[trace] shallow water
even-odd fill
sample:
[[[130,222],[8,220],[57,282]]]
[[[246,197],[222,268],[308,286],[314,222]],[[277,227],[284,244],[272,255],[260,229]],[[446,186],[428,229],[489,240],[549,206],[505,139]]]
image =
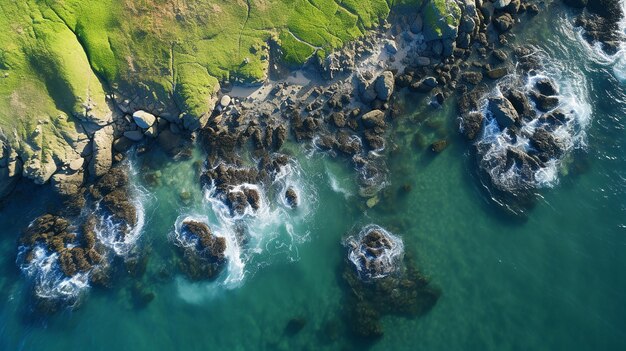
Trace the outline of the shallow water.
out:
[[[122,273],[111,289],[90,289],[79,308],[47,317],[32,312],[28,280],[22,276],[15,262],[18,235],[21,229],[53,203],[54,198],[45,188],[23,185],[0,213],[0,310],[0,350],[134,349],[295,350],[332,350],[362,347],[360,341],[346,336],[341,313],[343,293],[340,274],[347,250],[341,244],[347,235],[373,222],[402,238],[406,250],[415,254],[418,265],[442,291],[442,297],[426,316],[413,319],[392,316],[384,318],[385,337],[370,346],[375,350],[415,350],[470,349],[483,350],[626,349],[626,181],[626,141],[623,117],[626,113],[626,85],[620,78],[619,62],[599,60],[566,21],[567,14],[556,9],[539,17],[520,38],[543,49],[553,59],[584,75],[591,114],[585,137],[585,152],[575,153],[569,167],[560,169],[559,181],[540,191],[541,201],[521,219],[508,216],[488,197],[475,173],[476,164],[458,133],[453,101],[448,101],[441,109],[428,106],[426,100],[407,97],[407,112],[396,128],[392,144],[388,146],[389,185],[379,196],[381,201],[370,210],[359,195],[354,171],[346,163],[290,144],[286,147],[297,156],[299,174],[293,173],[275,188],[294,183],[308,202],[296,212],[286,208],[275,192],[266,193],[263,214],[246,218],[254,239],[243,249],[229,253],[229,267],[215,282],[190,283],[177,271],[172,237],[176,221],[189,216],[205,218],[219,235],[232,236],[231,218],[221,213],[197,182],[197,160],[203,159],[199,150],[190,161],[172,162],[156,152],[133,160],[138,175],[133,180],[150,194],[141,200],[145,210],[145,224],[137,247],[148,254],[147,273],[139,280],[141,287],[157,297],[145,307],[135,299],[134,279]],[[302,318],[307,322],[301,332],[292,337],[284,332],[291,318]],[[452,145],[436,157],[428,149],[428,143],[447,137]],[[159,184],[149,184],[140,176],[147,172],[146,166],[161,172]],[[34,190],[41,196],[31,198]]]

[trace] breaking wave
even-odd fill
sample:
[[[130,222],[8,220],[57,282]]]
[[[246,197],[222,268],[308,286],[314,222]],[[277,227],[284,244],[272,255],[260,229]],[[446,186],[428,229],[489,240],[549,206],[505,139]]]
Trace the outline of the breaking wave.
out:
[[[360,277],[367,280],[383,278],[398,271],[401,267],[404,250],[404,244],[401,238],[391,233],[378,225],[371,224],[366,226],[357,234],[346,239],[344,245],[349,248],[348,259],[352,262]],[[371,241],[373,241],[372,234],[376,234],[376,246],[372,245]],[[383,244],[378,246],[382,242]]]
[[[55,252],[50,252],[41,246],[37,246],[32,250],[29,262],[23,257],[29,249],[23,246],[19,248],[18,257],[18,262],[22,262],[19,267],[25,275],[32,280],[34,287],[34,292],[36,296],[43,299],[58,300],[64,301],[72,304],[76,302],[83,292],[89,288],[89,273],[78,273],[70,277],[66,276],[61,270],[59,264],[59,255]]]

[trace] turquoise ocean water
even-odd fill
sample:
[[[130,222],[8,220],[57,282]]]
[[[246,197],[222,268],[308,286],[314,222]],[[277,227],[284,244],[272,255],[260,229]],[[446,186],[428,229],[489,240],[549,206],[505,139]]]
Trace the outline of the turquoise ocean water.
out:
[[[256,218],[249,219],[250,241],[232,256],[225,273],[214,282],[190,283],[176,270],[171,238],[175,223],[186,217],[204,218],[225,234],[229,230],[218,210],[206,197],[196,179],[200,150],[191,161],[171,162],[157,152],[132,160],[146,220],[138,245],[147,257],[147,272],[139,280],[120,273],[112,289],[90,289],[79,307],[46,317],[33,312],[28,283],[16,265],[17,237],[32,219],[52,205],[54,198],[45,187],[22,186],[0,212],[0,350],[334,350],[362,348],[366,345],[348,335],[341,315],[343,290],[341,276],[346,252],[340,243],[349,231],[374,222],[401,236],[408,251],[414,253],[418,266],[443,293],[430,313],[420,318],[384,317],[385,337],[367,346],[374,350],[626,350],[626,79],[626,52],[608,58],[581,41],[568,12],[551,7],[527,26],[516,39],[542,48],[560,86],[572,88],[575,107],[589,114],[588,127],[580,133],[581,145],[551,187],[540,189],[541,199],[523,218],[514,218],[501,211],[481,185],[468,145],[458,134],[453,100],[437,110],[415,96],[405,96],[405,114],[396,124],[388,150],[388,184],[375,207],[369,210],[358,193],[354,172],[347,163],[297,145],[285,146],[299,161],[275,187],[278,191],[287,184],[298,187],[304,205],[292,212],[267,195],[268,207]],[[445,137],[452,143],[442,154],[434,155],[423,145]],[[307,322],[296,336],[285,332],[285,325],[295,317]],[[141,175],[158,170],[159,184],[147,184]],[[154,300],[143,306],[138,291],[154,293]]]

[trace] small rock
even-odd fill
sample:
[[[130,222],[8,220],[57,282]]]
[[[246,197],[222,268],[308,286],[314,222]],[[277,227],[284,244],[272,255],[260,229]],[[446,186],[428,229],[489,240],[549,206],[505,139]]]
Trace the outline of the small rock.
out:
[[[222,107],[226,107],[230,105],[232,99],[231,98],[229,95],[224,95],[220,100],[220,104]]]
[[[431,146],[431,150],[436,153],[440,153],[445,150],[448,146],[449,145],[447,140],[443,139],[445,140],[441,140],[434,142]]]
[[[372,208],[376,206],[379,202],[380,200],[378,196],[376,196],[369,198],[366,202],[366,204],[368,208]]]

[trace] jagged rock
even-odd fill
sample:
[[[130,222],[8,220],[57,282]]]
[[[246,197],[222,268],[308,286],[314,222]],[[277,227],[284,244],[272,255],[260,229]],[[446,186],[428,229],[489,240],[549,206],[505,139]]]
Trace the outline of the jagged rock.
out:
[[[385,71],[376,79],[375,84],[375,89],[378,99],[385,101],[389,100],[389,99],[393,93],[394,89],[394,78],[393,73],[389,71]]]
[[[483,79],[483,75],[479,72],[464,72],[462,75],[462,79],[471,84],[476,85],[481,83]]]
[[[535,84],[536,89],[540,92],[538,93],[548,96],[558,95],[558,89],[557,87],[552,80],[545,78],[543,78],[538,80]]]
[[[560,157],[563,151],[556,139],[549,132],[542,128],[537,128],[530,139],[530,143],[533,148],[537,151],[537,156],[541,161],[546,162],[552,159]]]
[[[344,128],[346,124],[346,120],[345,115],[341,112],[335,112],[331,114],[330,119],[331,123],[338,128]]]
[[[514,21],[510,14],[506,13],[503,14],[494,19],[494,23],[497,29],[501,32],[506,32],[510,30],[513,27]]]
[[[498,124],[502,129],[507,128],[513,125],[519,119],[519,115],[510,101],[503,97],[494,97],[489,100],[489,110],[493,116],[496,120]]]
[[[285,195],[285,197],[287,201],[287,203],[290,207],[295,208],[298,206],[299,202],[298,196],[296,190],[291,187],[290,187],[286,190]]]
[[[150,127],[154,124],[156,120],[155,116],[149,113],[142,110],[141,110],[134,112],[132,117],[133,117],[134,122],[141,128],[146,129]]]
[[[547,112],[555,108],[559,105],[559,101],[558,97],[552,96],[547,96],[533,91],[531,93],[531,97],[535,102],[538,109],[543,112]]]
[[[482,125],[484,117],[481,113],[477,112],[469,112],[471,113],[464,114],[462,118],[462,127],[464,135],[470,140],[474,140],[478,135],[478,134],[482,128]]]

